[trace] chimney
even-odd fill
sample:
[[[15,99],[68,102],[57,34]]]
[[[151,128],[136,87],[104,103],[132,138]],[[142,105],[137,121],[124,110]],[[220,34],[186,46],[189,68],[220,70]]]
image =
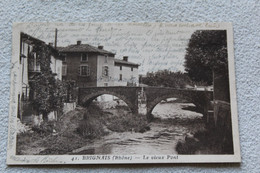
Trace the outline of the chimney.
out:
[[[123,56],[123,60],[126,61],[128,61],[128,56]]]
[[[100,45],[99,44],[98,49],[103,49],[103,47],[104,46]]]
[[[77,45],[81,45],[81,41],[77,41]]]
[[[53,48],[53,42],[52,44],[50,41],[49,46],[52,46]]]

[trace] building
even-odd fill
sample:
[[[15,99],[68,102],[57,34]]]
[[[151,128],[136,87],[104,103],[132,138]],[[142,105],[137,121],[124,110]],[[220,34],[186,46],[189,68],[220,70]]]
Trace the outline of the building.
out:
[[[21,32],[20,37],[20,46],[19,65],[19,69],[21,77],[19,79],[20,86],[18,89],[18,117],[22,120],[31,115],[35,113],[35,110],[32,110],[30,104],[34,99],[35,92],[32,90],[31,86],[35,84],[33,78],[38,75],[42,73],[41,62],[44,57],[52,74],[56,79],[62,80],[62,57],[59,53],[51,44],[49,45],[45,44],[43,41]]]
[[[80,40],[76,42],[78,43],[70,45],[66,47],[59,47],[58,50],[66,56],[63,62],[62,69],[63,80],[69,81],[73,81],[79,87],[89,87],[124,86],[138,86],[138,64],[128,62],[128,57],[123,57],[123,60],[115,59],[115,53],[110,52],[106,50],[101,46],[95,47],[88,44],[82,44]],[[107,95],[103,95],[97,98],[98,101],[110,101],[116,97]]]
[[[114,77],[115,81],[114,85],[117,86],[138,86],[139,84],[138,68],[139,66],[138,64],[134,63],[128,61],[128,57],[124,55],[123,60],[115,59],[114,66],[114,72],[115,76]]]
[[[128,61],[128,56],[123,57],[123,60],[115,59],[115,53],[113,53],[103,49],[103,46],[94,47],[88,44],[82,44],[81,41],[77,41],[77,44],[73,44],[66,47],[59,47],[58,50],[66,56],[63,62],[62,69],[63,80],[75,81],[78,87],[90,87],[113,86],[134,86],[138,85],[138,66],[140,65]]]
[[[114,76],[114,58],[115,54],[111,52],[104,50],[102,46],[95,47],[87,44],[81,44],[81,41],[77,41],[77,44],[70,45],[66,47],[59,47],[58,50],[66,56],[63,62],[62,70],[63,80],[72,81],[76,82],[78,87],[86,87],[91,86],[95,87],[104,86],[113,86],[114,82],[113,78]]]

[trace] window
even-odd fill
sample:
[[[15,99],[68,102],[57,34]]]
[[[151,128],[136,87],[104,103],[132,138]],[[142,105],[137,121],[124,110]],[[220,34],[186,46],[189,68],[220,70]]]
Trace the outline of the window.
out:
[[[133,71],[133,67],[131,67],[131,71]]]
[[[32,48],[29,44],[27,50],[27,55],[25,56],[29,57],[30,52],[32,51]]]
[[[81,61],[84,62],[88,61],[88,54],[84,53],[82,54],[81,55]]]
[[[36,54],[36,64],[35,62],[36,66],[36,71],[38,71],[39,73],[40,69],[40,55],[38,54]]]
[[[120,66],[120,70],[122,70],[122,66]]]
[[[89,66],[85,65],[86,66],[80,66],[80,75],[83,76],[90,76],[90,70]]]
[[[26,87],[22,87],[22,100],[25,101],[28,99],[29,99],[29,89],[30,89],[27,85]]]
[[[122,81],[122,74],[119,75],[119,80]]]
[[[108,57],[109,56],[105,55],[105,63],[108,63]]]
[[[35,71],[36,58],[34,53],[30,53],[29,57],[28,58],[28,67],[29,71]]]
[[[108,85],[108,83],[104,83],[104,86],[107,87]]]
[[[21,46],[22,44],[21,49],[20,62],[21,64],[21,58],[24,58],[29,57],[29,52],[30,52],[29,48],[30,48],[28,44],[23,42],[22,42]]]
[[[108,66],[104,66],[103,69],[103,76],[108,77],[109,75],[109,70]]]
[[[30,54],[28,60],[28,67],[29,71],[36,72],[40,72],[40,56],[34,52],[30,52]]]
[[[67,75],[67,65],[62,65],[62,75],[65,76]]]

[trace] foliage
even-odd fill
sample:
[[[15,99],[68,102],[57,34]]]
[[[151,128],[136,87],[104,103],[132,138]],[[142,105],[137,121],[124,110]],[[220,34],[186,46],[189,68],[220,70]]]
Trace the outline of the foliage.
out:
[[[227,39],[225,30],[198,30],[193,33],[186,49],[185,62],[185,70],[188,74],[191,79],[195,81],[203,81],[209,83],[207,84],[212,84],[213,76],[213,71],[217,71],[223,73],[221,74],[227,75],[228,71],[227,50]]]
[[[150,130],[150,128],[148,125],[148,121],[146,117],[146,116],[139,114],[126,113],[122,113],[120,116],[116,116],[107,118],[106,123],[108,129],[112,131],[119,132],[124,132],[128,131],[133,132],[138,132],[142,133],[146,131]]]
[[[52,134],[55,127],[55,122],[53,121],[46,121],[42,123],[41,122],[40,126],[33,126],[32,128],[33,132],[35,132],[39,134],[40,135],[47,135]]]
[[[105,133],[103,129],[103,125],[102,124],[99,120],[92,118],[89,120],[85,120],[81,121],[77,130],[79,134],[80,134],[85,138],[91,139],[98,138],[104,135]]]
[[[109,132],[107,131],[122,132],[130,131],[133,132],[138,132],[142,133],[150,129],[146,116],[138,114],[134,114],[127,111],[122,107],[117,110],[119,116],[112,114],[108,112],[104,112],[101,108],[94,104],[90,105],[92,106],[89,106],[88,110],[83,113],[84,115],[84,119],[79,123],[79,127],[77,128],[77,132],[84,137],[89,139],[98,138],[105,135]]]
[[[72,153],[73,150],[80,148],[84,146],[90,142],[90,139],[99,138],[109,133],[110,129],[114,131],[129,131],[144,132],[150,129],[145,116],[128,114],[124,114],[124,118],[122,118],[121,114],[118,116],[104,112],[96,105],[92,104],[88,109],[84,109],[79,107],[74,110],[67,113],[60,117],[60,121],[54,122],[45,122],[39,127],[34,127],[33,133],[28,132],[17,135],[17,149],[16,147],[17,154],[24,155],[33,155],[37,154],[41,155],[74,154],[89,154],[93,151],[86,150],[76,153]],[[56,133],[52,134],[54,128]],[[44,147],[45,149],[41,151]]]
[[[98,138],[104,135],[105,135],[105,130],[104,132],[102,121],[101,123],[102,111],[98,107],[93,105],[90,109],[83,112],[84,116],[83,114],[84,119],[83,120],[79,122],[79,125],[77,129],[77,132],[85,138],[91,139]]]
[[[64,99],[67,103],[76,101],[77,97],[77,93],[76,89],[77,87],[75,81],[71,80],[67,80],[63,82],[65,91],[66,93],[64,97]]]
[[[142,77],[140,80],[142,83],[151,86],[160,86],[167,87],[180,88],[184,88],[186,84],[187,85],[192,85],[192,81],[190,79],[186,74],[179,72],[174,72],[167,70],[160,70],[162,71],[152,72],[148,72],[146,76],[147,77]]]
[[[36,52],[37,57],[36,59],[40,64],[40,73],[35,74],[32,78],[31,82],[30,83],[31,90],[33,91],[33,98],[31,102],[31,103],[33,107],[39,114],[43,114],[43,117],[46,121],[48,113],[52,112],[53,111],[62,111],[63,107],[63,99],[62,99],[65,93],[64,86],[62,85],[64,85],[60,80],[56,80],[51,70],[50,64],[51,62],[51,52],[50,48],[46,45],[44,44],[40,44],[42,45],[35,46],[33,51]]]

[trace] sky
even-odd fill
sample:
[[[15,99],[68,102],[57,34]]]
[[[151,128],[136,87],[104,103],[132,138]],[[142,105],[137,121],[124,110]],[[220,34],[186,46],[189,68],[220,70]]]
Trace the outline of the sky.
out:
[[[89,44],[96,47],[100,45],[104,46],[104,49],[111,52],[116,53],[115,58],[120,59],[124,56],[128,56],[128,61],[140,64],[139,69],[139,74],[145,74],[148,72],[154,72],[167,69],[175,72],[179,71],[184,72],[184,64],[185,50],[186,48],[192,33],[198,29],[203,29],[207,28],[206,24],[176,23],[24,23],[19,26],[20,31],[44,41],[48,44],[50,42],[54,43],[55,37],[55,29],[57,28],[58,32],[57,37],[57,46],[67,46],[71,44],[76,44],[76,42],[80,40],[82,44]]]

